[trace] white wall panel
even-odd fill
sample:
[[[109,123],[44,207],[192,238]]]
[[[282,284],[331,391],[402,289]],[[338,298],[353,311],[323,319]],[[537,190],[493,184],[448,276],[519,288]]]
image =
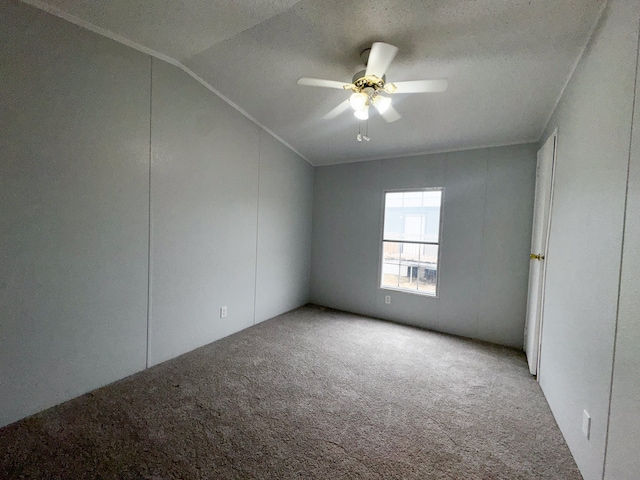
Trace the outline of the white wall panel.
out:
[[[232,108],[176,67],[154,60],[153,65],[152,117],[151,238],[151,311],[149,346],[149,364],[153,365],[253,325],[255,281],[258,186],[258,127],[235,112]],[[221,306],[228,306],[228,317],[220,318]]]
[[[446,154],[429,155],[428,160],[423,156],[384,160],[382,162],[381,182],[380,187],[381,191],[414,188],[436,188],[445,186]],[[376,316],[391,320],[401,318],[402,322],[421,327],[439,330],[439,302],[435,299],[429,299],[422,296],[396,291],[392,291],[376,288]],[[385,295],[391,295],[391,304],[385,304]],[[376,277],[376,287],[380,285],[380,280]],[[376,238],[380,239],[381,230]],[[375,261],[380,262],[379,257]]]
[[[0,426],[143,369],[146,349],[149,114],[150,58],[18,2],[3,2],[0,18],[0,236]]]
[[[18,2],[4,2],[0,17],[0,203],[0,426],[146,368],[148,346],[150,365],[160,362],[254,324],[257,250],[262,256],[258,289],[260,321],[308,301],[309,263],[313,168],[265,134],[257,126],[179,69],[154,59],[147,56]],[[259,161],[263,160],[263,219],[258,218]],[[149,256],[151,260],[150,338],[147,334]],[[274,255],[285,247],[291,256],[279,263]],[[228,317],[220,320],[219,307],[228,306]],[[150,146],[153,154],[150,176]]]
[[[488,154],[486,149],[469,152],[456,152],[447,154],[446,165],[446,182],[443,213],[442,252],[440,273],[440,330],[450,333],[476,338],[478,334],[477,320],[481,295],[480,284],[482,265],[483,231],[485,211],[486,181]]]
[[[536,169],[536,163],[531,160],[536,154],[538,148],[534,145],[530,145],[528,151],[519,147],[510,147],[494,151],[488,159],[488,164],[483,233],[482,266],[480,281],[480,306],[478,316],[478,337],[498,343],[522,347],[528,288],[529,260],[530,247],[533,203]],[[514,324],[514,319],[519,319],[519,323]]]
[[[311,300],[318,304],[442,331],[521,347],[523,336],[534,184],[536,155],[535,145],[522,145],[316,168],[314,199],[314,222]],[[435,298],[379,288],[379,270],[383,196],[386,189],[445,187],[444,197],[439,297]],[[500,170],[504,166],[514,179],[508,181]],[[385,295],[391,295],[391,304],[384,304]],[[487,193],[488,184],[493,191]]]
[[[313,187],[313,167],[263,131],[260,136],[259,203],[256,304],[255,322],[259,322],[302,305],[308,301],[309,293]]]
[[[639,64],[636,76],[635,108],[633,120],[625,224],[616,344],[613,374],[605,471],[605,480],[623,480],[640,471],[640,285],[640,87],[637,83],[637,79],[640,74]],[[640,13],[639,6],[636,13]]]
[[[381,161],[367,162],[316,168],[314,188],[311,296],[313,303],[353,312],[372,315],[377,314],[375,308],[378,268],[382,206],[382,198],[379,186]]]
[[[638,37],[638,2],[613,0],[608,5],[593,36],[548,125],[542,141],[557,127],[558,139],[555,184],[548,254],[540,371],[540,383],[557,421],[583,475],[588,480],[602,478],[606,438],[618,297],[625,197]],[[589,441],[581,431],[583,410],[587,410],[593,419]]]

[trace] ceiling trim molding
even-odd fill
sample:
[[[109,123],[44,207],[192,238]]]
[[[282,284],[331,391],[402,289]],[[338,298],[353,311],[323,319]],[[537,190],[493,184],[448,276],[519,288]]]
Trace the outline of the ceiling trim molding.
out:
[[[174,64],[210,91],[232,107],[267,133],[304,160],[312,166],[316,166],[312,162],[303,155],[287,142],[271,130],[262,124],[255,118],[216,89],[190,69],[181,63],[178,62]]]
[[[149,55],[176,66],[182,65],[177,60],[128,39],[120,35],[91,23],[84,20],[74,15],[70,14],[39,0],[20,0],[24,3],[44,11],[85,29],[93,32],[97,34],[115,41],[145,54]]]
[[[564,84],[557,97],[554,105],[550,112],[537,141],[538,142],[542,142],[542,137],[547,129],[552,118],[563,96],[565,91],[586,51],[591,42],[605,10],[609,4],[609,0],[605,0],[602,5],[600,11],[587,36],[587,40],[572,66]]]
[[[39,0],[20,0],[24,3],[32,6],[99,35],[110,39],[145,54],[149,55],[179,68],[218,97],[286,147],[304,160],[312,166],[316,167],[312,162],[279,136],[263,125],[256,119],[238,105],[222,94],[211,85],[186,66],[177,60],[124,37],[109,30],[86,21],[74,15],[70,14]]]
[[[530,144],[534,144],[538,143],[538,139],[531,139],[505,144],[490,144],[466,147],[461,148],[457,147],[448,149],[423,151],[414,153],[406,153],[395,155],[370,158],[366,158],[350,160],[340,160],[333,163],[329,163],[317,165],[318,168],[323,167],[365,162],[370,161],[381,161],[388,160],[409,158],[428,155],[433,155],[460,152],[485,149],[507,147]]]

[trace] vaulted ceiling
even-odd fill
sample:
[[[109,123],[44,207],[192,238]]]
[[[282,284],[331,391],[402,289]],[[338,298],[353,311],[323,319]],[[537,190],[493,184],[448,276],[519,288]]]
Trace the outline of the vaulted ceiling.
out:
[[[95,26],[181,63],[315,165],[320,165],[431,152],[537,141],[586,43],[602,9],[604,0],[218,0],[112,0],[103,3],[92,0],[25,0],[30,3],[86,26]],[[353,74],[364,68],[359,54],[376,40],[399,46],[399,53],[387,71],[387,81],[447,78],[450,85],[445,93],[393,95],[394,105],[404,118],[387,124],[375,113],[362,124],[348,111],[331,121],[321,117],[350,95],[345,91],[297,86],[297,78],[307,76],[350,82]],[[356,142],[358,128],[367,128],[371,142]]]

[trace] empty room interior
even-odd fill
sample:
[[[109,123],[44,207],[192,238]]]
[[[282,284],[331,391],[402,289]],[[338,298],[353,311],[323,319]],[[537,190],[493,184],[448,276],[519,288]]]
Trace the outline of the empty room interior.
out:
[[[407,0],[135,1],[0,0],[0,478],[191,478],[640,479],[640,122],[639,72],[640,4],[637,0]]]

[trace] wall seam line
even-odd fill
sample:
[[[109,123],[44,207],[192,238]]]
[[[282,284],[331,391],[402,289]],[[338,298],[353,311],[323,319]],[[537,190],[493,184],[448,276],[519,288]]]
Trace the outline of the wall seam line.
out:
[[[258,160],[257,183],[257,192],[256,215],[256,245],[255,254],[256,252],[255,263],[254,288],[254,306],[253,325],[256,325],[257,299],[258,269],[258,257],[259,235],[259,222],[260,214],[259,210],[260,206],[260,175],[262,154],[261,145],[261,141],[262,135],[261,131],[258,131]]]
[[[308,264],[308,275],[307,304],[312,303],[312,285],[314,268],[313,270],[314,247],[314,221],[316,209],[315,195],[316,191],[316,184],[315,186],[316,179],[317,167],[311,166],[312,170],[311,195],[311,218],[309,230],[309,235]]]
[[[583,57],[590,43],[603,16],[603,13],[611,1],[607,0],[603,2],[603,3],[595,21],[591,27],[586,39],[586,43],[575,60],[563,85],[547,118],[538,137],[537,144],[541,141],[544,134],[561,100]]]
[[[479,322],[482,298],[482,290],[484,262],[484,256],[483,254],[485,246],[486,223],[487,209],[487,194],[488,188],[489,166],[489,152],[485,150],[486,155],[485,162],[486,160],[485,179],[484,177],[485,187],[484,195],[483,216],[482,235],[481,244],[481,251],[479,275],[479,290],[478,303],[476,317],[476,336],[479,336],[480,331],[479,326]]]
[[[610,427],[612,399],[614,379],[616,355],[616,350],[618,334],[620,307],[625,240],[629,187],[629,183],[631,163],[631,158],[633,147],[634,127],[636,104],[636,98],[638,90],[638,63],[640,60],[640,15],[636,22],[637,28],[638,40],[636,46],[636,64],[634,83],[629,141],[625,191],[623,214],[622,233],[619,274],[618,279],[618,286],[613,344],[613,352],[611,370],[611,376],[609,388],[609,397],[607,413],[604,452],[602,471],[602,479],[605,479]]]
[[[376,160],[377,168],[377,189],[382,195],[382,215],[378,216],[379,225],[378,226],[378,242],[378,259],[377,257],[378,268],[376,276],[374,279],[374,303],[373,309],[375,316],[380,317],[381,315],[381,309],[379,305],[379,297],[381,293],[381,281],[383,264],[382,260],[383,256],[384,242],[384,221],[385,213],[384,209],[386,196],[383,183],[383,172],[385,160]]]
[[[150,56],[150,75],[149,90],[150,94],[149,99],[149,145],[148,168],[148,219],[147,258],[147,279],[148,283],[147,288],[147,312],[146,335],[146,353],[145,368],[149,368],[150,325],[151,309],[151,222],[151,178],[152,156],[152,115],[153,75],[153,56]]]
[[[89,22],[49,4],[42,0],[19,0],[24,3],[99,35],[112,40],[133,49],[156,58],[179,68],[244,116],[311,165],[315,166],[312,162],[277,134],[268,128],[230,99],[225,96],[206,81],[181,62],[171,57],[144,46],[112,31]]]
[[[441,214],[443,218],[440,220],[441,224],[439,252],[438,267],[442,272],[442,266],[440,261],[443,255],[443,243],[445,226],[444,228],[444,220],[446,213],[447,201],[445,192],[445,198],[441,205]],[[448,161],[449,153],[442,153],[443,180],[442,185],[446,192],[448,185],[447,181],[448,167]],[[438,299],[436,303],[436,327],[441,330],[441,309],[440,292],[438,292]],[[436,279],[439,291],[441,287],[441,276]],[[446,246],[444,248],[446,251]]]

